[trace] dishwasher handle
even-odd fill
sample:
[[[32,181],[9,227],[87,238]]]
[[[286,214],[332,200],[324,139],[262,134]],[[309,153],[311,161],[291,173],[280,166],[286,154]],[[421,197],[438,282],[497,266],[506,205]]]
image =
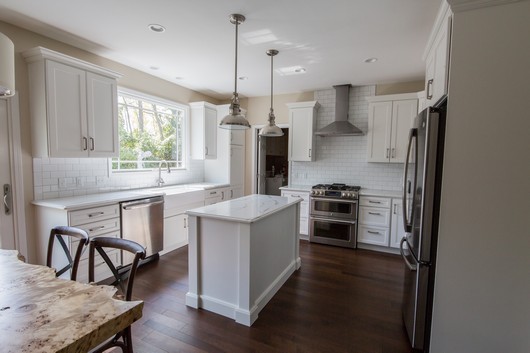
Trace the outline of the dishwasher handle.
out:
[[[163,204],[164,202],[163,198],[159,197],[155,198],[151,198],[132,201],[130,202],[122,203],[121,206],[123,210],[130,210],[148,207],[159,204]]]

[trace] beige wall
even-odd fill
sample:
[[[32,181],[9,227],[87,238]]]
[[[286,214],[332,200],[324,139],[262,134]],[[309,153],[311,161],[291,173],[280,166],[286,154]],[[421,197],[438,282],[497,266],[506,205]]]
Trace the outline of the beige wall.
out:
[[[422,91],[424,90],[424,81],[415,81],[411,82],[396,83],[382,84],[378,84],[376,87],[376,95],[400,94],[403,93],[410,93]]]
[[[530,141],[530,116],[528,108],[530,89],[530,48],[528,44],[530,0],[455,13],[453,20],[448,108],[437,263],[436,270],[431,348],[432,353],[465,353],[530,352]]]
[[[246,102],[247,118],[252,127],[265,125],[268,120],[268,116],[270,109],[270,96],[256,97],[247,98],[246,101],[241,103],[242,107]],[[289,120],[289,112],[286,103],[297,102],[310,101],[314,100],[314,93],[312,92],[303,92],[291,94],[277,95],[274,96],[274,111],[277,124],[288,124]],[[252,165],[254,162],[253,154],[255,151],[252,144],[253,140],[252,135],[255,129],[251,128],[246,133],[245,188],[245,195],[253,194],[252,185],[253,178],[252,171]]]
[[[178,102],[185,103],[205,100],[215,104],[220,102],[217,100],[139,71],[85,51],[38,34],[0,21],[0,31],[10,38],[13,42],[15,47],[15,67],[16,89],[19,95],[20,107],[20,120],[22,148],[22,166],[23,170],[27,235],[28,239],[28,254],[24,254],[30,262],[35,258],[32,245],[34,242],[30,234],[34,234],[32,223],[34,217],[31,202],[33,198],[33,176],[31,148],[28,77],[27,66],[21,54],[25,50],[35,47],[40,46],[78,58],[121,73],[123,77],[118,81],[118,85],[161,97]]]

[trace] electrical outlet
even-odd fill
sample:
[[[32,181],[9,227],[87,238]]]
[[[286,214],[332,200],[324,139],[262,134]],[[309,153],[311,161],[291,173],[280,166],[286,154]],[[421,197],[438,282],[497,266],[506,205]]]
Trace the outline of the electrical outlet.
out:
[[[82,177],[77,177],[76,180],[76,185],[77,187],[81,187],[84,186],[84,178]]]
[[[59,189],[65,189],[67,187],[66,184],[66,178],[59,178],[58,181],[59,186],[58,184]]]

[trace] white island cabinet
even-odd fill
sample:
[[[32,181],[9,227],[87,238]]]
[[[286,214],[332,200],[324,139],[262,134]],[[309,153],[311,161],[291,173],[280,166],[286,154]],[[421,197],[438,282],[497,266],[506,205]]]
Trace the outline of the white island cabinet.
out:
[[[295,270],[300,269],[299,244],[299,205],[301,199],[290,200],[285,197],[261,195],[250,195],[244,197],[186,211],[189,217],[189,291],[186,296],[186,305],[195,308],[202,308],[233,319],[239,323],[250,327],[257,318],[259,313]]]

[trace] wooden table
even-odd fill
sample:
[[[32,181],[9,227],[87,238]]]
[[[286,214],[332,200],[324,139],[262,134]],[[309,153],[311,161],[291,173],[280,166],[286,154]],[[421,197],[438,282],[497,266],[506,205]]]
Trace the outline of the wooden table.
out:
[[[135,301],[127,302],[113,299],[115,287],[83,284],[73,281],[55,278],[54,270],[45,266],[27,264],[21,260],[16,250],[0,250],[0,352],[26,353],[71,352],[87,352],[142,317],[143,301]]]

